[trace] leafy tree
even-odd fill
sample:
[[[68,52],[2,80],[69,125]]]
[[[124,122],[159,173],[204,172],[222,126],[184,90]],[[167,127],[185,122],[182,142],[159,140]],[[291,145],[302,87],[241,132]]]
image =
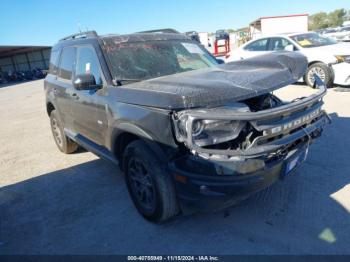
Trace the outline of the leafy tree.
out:
[[[319,12],[319,13],[314,14],[310,16],[309,17],[309,28],[310,30],[314,30],[321,29],[329,27],[329,24],[328,17],[327,13],[323,12]]]
[[[327,14],[327,13],[323,12],[320,12],[309,16],[309,29],[312,30],[322,29],[330,27],[334,27],[341,26],[344,21],[347,14],[346,10],[344,9],[337,9]]]
[[[338,9],[334,11],[329,13],[328,16],[330,26],[333,27],[341,26],[343,23],[345,19],[346,13],[345,9]]]

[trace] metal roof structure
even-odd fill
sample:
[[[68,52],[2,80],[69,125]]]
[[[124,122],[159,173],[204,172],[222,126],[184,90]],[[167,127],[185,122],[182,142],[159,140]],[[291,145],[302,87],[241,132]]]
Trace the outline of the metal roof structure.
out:
[[[24,46],[0,46],[0,58],[1,58],[14,55],[17,54],[29,52],[38,51],[43,49],[47,49],[52,47],[50,46],[28,46],[22,45]]]

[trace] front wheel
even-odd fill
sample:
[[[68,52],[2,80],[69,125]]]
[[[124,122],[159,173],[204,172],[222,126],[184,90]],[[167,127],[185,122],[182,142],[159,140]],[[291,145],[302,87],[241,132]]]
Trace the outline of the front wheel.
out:
[[[128,190],[135,206],[141,215],[152,222],[162,222],[169,219],[177,214],[179,211],[173,182],[169,174],[163,168],[159,160],[149,148],[146,143],[141,140],[137,140],[129,144],[125,150],[125,153],[123,157],[123,165],[125,169],[125,177]]]
[[[314,74],[315,74],[325,83],[326,87],[331,87],[333,84],[334,78],[331,69],[325,64],[320,62],[310,65],[308,68],[305,76],[304,79],[307,85],[313,88],[314,88],[314,81],[315,83]]]

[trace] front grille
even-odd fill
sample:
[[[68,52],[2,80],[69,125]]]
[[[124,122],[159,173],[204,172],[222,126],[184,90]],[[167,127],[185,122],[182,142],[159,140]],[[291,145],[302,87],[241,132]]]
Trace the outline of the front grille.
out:
[[[272,144],[272,143],[282,139],[287,136],[291,135],[299,131],[304,130],[322,118],[323,113],[321,109],[322,102],[318,102],[309,106],[299,109],[293,112],[289,112],[288,114],[282,114],[271,119],[267,119],[255,121],[250,122],[253,127],[258,131],[260,135],[256,136],[252,142],[249,147],[263,146],[265,144]]]

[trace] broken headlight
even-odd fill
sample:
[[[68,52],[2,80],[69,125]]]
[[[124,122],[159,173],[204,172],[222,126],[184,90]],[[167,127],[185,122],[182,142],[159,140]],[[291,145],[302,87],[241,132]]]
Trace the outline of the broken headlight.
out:
[[[189,144],[189,142],[201,147],[218,144],[232,140],[237,138],[245,124],[245,123],[241,121],[231,120],[217,120],[195,119],[188,115],[181,115],[175,122],[176,137],[179,142],[184,142]]]

